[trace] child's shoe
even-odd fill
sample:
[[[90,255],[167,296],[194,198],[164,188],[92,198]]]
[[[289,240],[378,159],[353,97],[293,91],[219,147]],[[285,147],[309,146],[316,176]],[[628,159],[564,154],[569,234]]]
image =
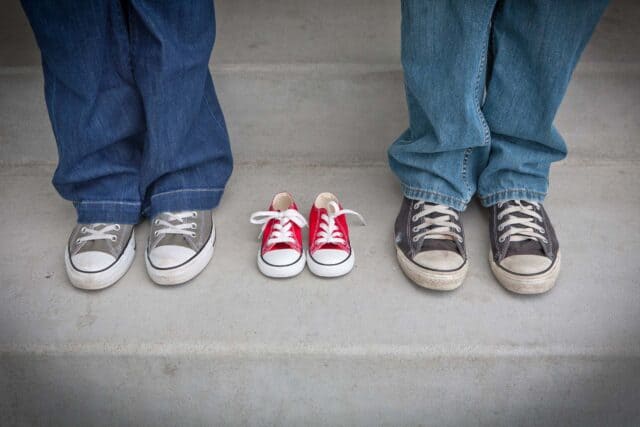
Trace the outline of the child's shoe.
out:
[[[344,275],[350,272],[354,265],[354,253],[350,243],[348,225],[346,219],[346,213],[355,215],[365,224],[363,217],[358,213],[351,210],[343,209],[335,195],[328,193],[321,193],[317,197],[311,209],[309,220],[309,250],[308,265],[311,272],[317,276],[326,277],[336,277]]]
[[[266,276],[274,278],[289,278],[297,275],[304,269],[306,258],[304,254],[301,228],[307,226],[307,221],[299,212],[291,194],[284,192],[275,195],[268,210],[256,212],[251,215],[250,221],[254,224],[262,225],[261,236],[261,247],[258,253],[257,260],[259,270]]]

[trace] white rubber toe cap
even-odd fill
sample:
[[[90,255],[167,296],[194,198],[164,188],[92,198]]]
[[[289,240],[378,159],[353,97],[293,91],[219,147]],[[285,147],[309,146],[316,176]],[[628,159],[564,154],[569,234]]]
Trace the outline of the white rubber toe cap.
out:
[[[292,264],[299,260],[301,253],[294,249],[278,249],[269,251],[262,255],[263,260],[267,263],[274,266],[287,266]]]
[[[87,252],[83,252],[72,256],[71,260],[74,268],[83,272],[98,272],[106,269],[112,265],[116,261],[115,257],[104,252],[96,251],[89,251]]]
[[[461,255],[455,252],[447,250],[432,250],[421,252],[414,257],[413,261],[426,269],[446,271],[457,270],[464,264],[465,260]]]
[[[175,245],[164,245],[154,248],[149,254],[149,259],[153,266],[156,268],[164,269],[177,267],[191,259],[196,253],[193,249]]]
[[[552,261],[546,257],[538,255],[513,255],[503,259],[500,263],[501,267],[513,273],[525,275],[538,274],[543,272],[551,266]]]
[[[349,257],[349,253],[343,250],[337,249],[319,249],[313,253],[312,257],[315,262],[320,264],[331,265],[339,264],[345,261]]]

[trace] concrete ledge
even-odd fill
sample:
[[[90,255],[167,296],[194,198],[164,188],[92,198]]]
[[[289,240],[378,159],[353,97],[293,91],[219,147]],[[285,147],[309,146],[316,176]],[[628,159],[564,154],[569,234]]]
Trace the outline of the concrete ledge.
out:
[[[224,66],[214,71],[219,94],[226,115],[236,159],[241,162],[265,162],[287,159],[298,162],[330,165],[360,163],[385,162],[387,148],[407,126],[406,108],[401,70],[396,66],[355,64],[293,64],[287,65],[246,64]],[[557,119],[557,125],[567,140],[570,151],[569,161],[606,160],[640,160],[640,123],[637,119],[637,106],[640,102],[640,69],[630,65],[592,69],[587,63],[579,69],[570,87]],[[56,162],[57,154],[43,98],[42,79],[39,69],[32,67],[0,71],[0,161],[5,164],[38,163]]]

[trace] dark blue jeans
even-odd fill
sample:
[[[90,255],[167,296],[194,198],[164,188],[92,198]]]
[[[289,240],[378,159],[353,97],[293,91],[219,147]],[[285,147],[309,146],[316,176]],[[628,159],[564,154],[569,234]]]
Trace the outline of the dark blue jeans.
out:
[[[607,4],[608,0],[402,0],[402,58],[409,115],[409,128],[389,149],[390,166],[401,182],[406,197],[447,205],[462,211],[474,195],[478,194],[485,207],[511,198],[540,202],[547,193],[550,164],[566,156],[566,145],[553,123],[576,63]]]
[[[232,158],[225,123],[208,67],[215,36],[215,16],[212,0],[171,1],[167,0],[21,0],[42,53],[46,102],[58,147],[59,163],[53,179],[56,190],[75,205],[80,223],[110,222],[137,223],[143,215],[152,216],[160,212],[207,209],[217,206],[232,170]]]

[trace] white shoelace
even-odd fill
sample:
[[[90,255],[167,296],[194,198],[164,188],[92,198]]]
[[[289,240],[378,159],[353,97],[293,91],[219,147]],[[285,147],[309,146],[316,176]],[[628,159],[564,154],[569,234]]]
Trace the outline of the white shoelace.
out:
[[[192,231],[197,228],[197,224],[192,222],[184,222],[188,218],[193,218],[197,217],[198,213],[194,211],[186,211],[174,213],[166,212],[162,214],[167,216],[170,220],[178,223],[174,224],[158,217],[154,221],[154,225],[161,227],[154,232],[155,237],[162,235],[187,235],[191,237],[196,237],[196,231]]]
[[[423,217],[423,221],[412,229],[415,234],[412,241],[417,242],[421,239],[456,240],[462,243],[464,238],[459,234],[463,229],[451,220],[453,219],[458,220],[458,214],[452,209],[443,205],[434,205],[428,204],[423,201],[417,201],[414,205],[414,209],[422,209],[412,217],[413,222],[417,222]],[[442,214],[441,216],[429,217],[434,213]]]
[[[339,231],[335,221],[337,217],[344,215],[351,214],[357,216],[364,226],[366,223],[361,214],[352,210],[346,209],[340,209],[339,205],[334,201],[330,201],[326,213],[323,213],[320,218],[321,220],[319,226],[321,230],[317,234],[318,238],[315,240],[316,245],[333,244],[346,244],[343,234]]]
[[[277,220],[274,224],[270,235],[266,244],[270,246],[279,243],[295,243],[294,234],[292,228],[292,223],[302,228],[307,226],[307,221],[296,209],[288,209],[283,211],[259,211],[252,214],[250,218],[250,223],[262,226],[259,237],[261,238],[268,223],[272,220]]]
[[[542,235],[546,233],[545,228],[535,223],[535,220],[543,221],[542,215],[538,212],[540,204],[529,202],[525,205],[519,200],[515,200],[513,205],[509,206],[498,214],[497,220],[502,222],[498,224],[498,231],[501,232],[506,229],[506,231],[500,235],[499,242],[504,242],[509,236],[511,241],[518,242],[528,240],[538,240],[548,244],[548,240]],[[498,208],[502,208],[504,202],[498,204]],[[507,216],[506,220],[501,220]]]
[[[81,243],[90,241],[103,240],[110,240],[114,242],[117,241],[117,234],[111,234],[108,232],[115,231],[119,231],[122,227],[118,224],[110,224],[108,225],[104,223],[95,223],[83,226],[80,231],[84,235],[76,239],[76,243]],[[100,227],[100,226],[104,226],[100,229],[96,231],[96,227]]]

